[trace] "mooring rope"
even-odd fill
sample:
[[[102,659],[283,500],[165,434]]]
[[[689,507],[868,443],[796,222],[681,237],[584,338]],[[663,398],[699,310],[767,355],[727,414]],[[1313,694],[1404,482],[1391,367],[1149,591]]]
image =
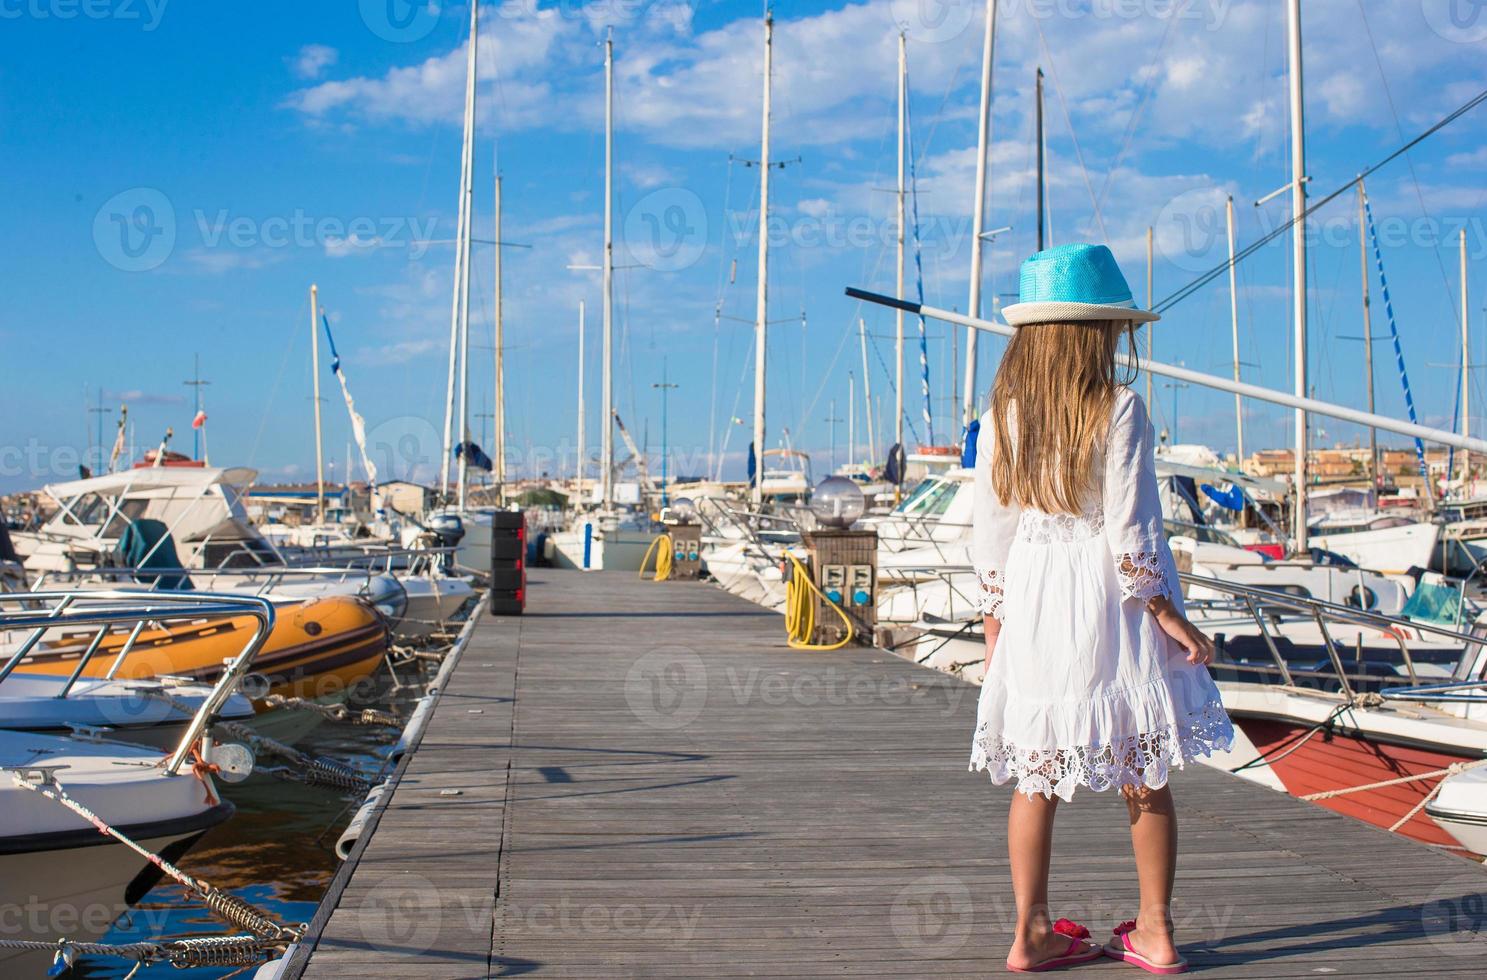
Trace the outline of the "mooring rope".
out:
[[[1436,778],[1441,780],[1409,811],[1387,829],[1395,832],[1422,810],[1440,791],[1444,785],[1445,777],[1487,765],[1487,758],[1467,763],[1453,763],[1446,767],[1421,773],[1365,784],[1304,795],[1298,798],[1307,801],[1315,802],[1355,793]]]
[[[221,891],[209,883],[188,874],[160,856],[148,850],[111,826],[87,807],[69,796],[63,786],[52,777],[51,783],[32,782],[22,771],[12,771],[12,780],[18,787],[32,791],[63,806],[85,819],[101,833],[128,847],[192,892],[211,910],[230,923],[248,931],[258,938],[286,944],[298,940],[303,930],[281,925],[250,903],[236,896]]]
[[[322,704],[309,699],[289,696],[270,694],[262,700],[270,708],[305,711],[318,713],[331,720],[360,725],[400,726],[403,721],[394,714],[370,708],[355,711],[344,704]]]

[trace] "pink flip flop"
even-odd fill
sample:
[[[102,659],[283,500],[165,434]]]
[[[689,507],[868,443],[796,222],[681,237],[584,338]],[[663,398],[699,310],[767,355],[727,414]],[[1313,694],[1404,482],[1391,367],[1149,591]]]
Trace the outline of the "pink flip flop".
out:
[[[1053,932],[1068,937],[1069,945],[1064,953],[1029,967],[1021,968],[1006,964],[1008,972],[1029,973],[1050,971],[1089,962],[1101,957],[1106,952],[1103,948],[1088,941],[1090,934],[1088,929],[1082,925],[1067,919],[1059,919],[1054,923]]]
[[[1113,939],[1103,947],[1103,952],[1112,958],[1135,966],[1155,975],[1173,975],[1188,972],[1188,960],[1180,958],[1174,962],[1164,964],[1156,963],[1139,953],[1131,945],[1128,934],[1136,928],[1136,920],[1130,920],[1116,927]]]

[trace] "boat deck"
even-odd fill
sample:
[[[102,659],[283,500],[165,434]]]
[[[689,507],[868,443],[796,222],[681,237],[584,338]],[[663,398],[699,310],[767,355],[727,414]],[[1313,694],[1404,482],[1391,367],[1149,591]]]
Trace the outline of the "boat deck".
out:
[[[705,583],[646,583],[627,573],[532,570],[526,617],[487,617],[476,626],[421,741],[399,768],[396,788],[339,875],[285,974],[290,977],[708,977],[923,976],[1001,973],[1013,921],[1003,829],[1008,794],[965,766],[978,689],[876,649],[802,653],[785,647],[781,619]],[[1183,828],[1175,914],[1181,946],[1205,977],[1479,976],[1487,947],[1487,870],[1205,766],[1173,777]],[[1056,912],[1085,922],[1100,936],[1134,911],[1137,893],[1123,804],[1108,794],[1083,793],[1060,811],[1052,893]],[[1136,975],[1112,960],[1077,968],[1081,975]]]

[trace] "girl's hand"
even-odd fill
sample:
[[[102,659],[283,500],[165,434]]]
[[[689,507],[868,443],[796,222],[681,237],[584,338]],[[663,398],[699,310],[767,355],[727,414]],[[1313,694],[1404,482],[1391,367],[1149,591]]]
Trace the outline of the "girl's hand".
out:
[[[1215,649],[1213,641],[1182,615],[1166,596],[1160,596],[1148,601],[1147,608],[1155,617],[1160,628],[1187,652],[1187,661],[1194,665],[1206,665],[1212,662]]]

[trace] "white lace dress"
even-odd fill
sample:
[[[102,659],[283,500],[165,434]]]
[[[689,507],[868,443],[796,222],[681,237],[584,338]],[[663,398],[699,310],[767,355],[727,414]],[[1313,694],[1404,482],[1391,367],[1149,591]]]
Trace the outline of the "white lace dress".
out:
[[[1016,778],[1018,790],[1069,799],[1081,785],[1098,791],[1122,785],[1163,787],[1172,768],[1231,745],[1233,729],[1207,668],[1187,663],[1185,651],[1162,632],[1144,604],[1164,592],[1181,608],[1182,600],[1174,562],[1165,539],[1153,455],[1154,434],[1142,399],[1121,387],[1114,404],[1099,493],[1082,515],[1054,514],[1000,504],[991,486],[990,467],[996,435],[990,416],[982,417],[977,453],[973,557],[983,589],[983,612],[1001,621],[1001,631],[980,696],[970,767],[986,770],[997,785]]]

